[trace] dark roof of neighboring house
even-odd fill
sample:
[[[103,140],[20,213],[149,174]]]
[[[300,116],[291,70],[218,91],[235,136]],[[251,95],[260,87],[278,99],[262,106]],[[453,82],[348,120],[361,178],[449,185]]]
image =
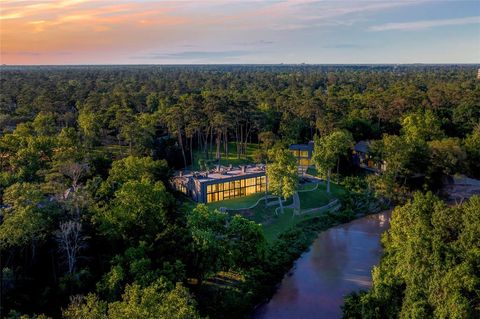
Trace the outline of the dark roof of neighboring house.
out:
[[[369,149],[369,142],[367,141],[361,140],[363,141],[359,141],[356,145],[355,143],[354,150],[357,152],[368,153]]]
[[[312,148],[307,144],[291,144],[289,147],[290,150],[309,150]]]
[[[312,151],[314,146],[314,145],[313,141],[311,141],[307,144],[291,144],[289,147],[290,150],[303,150]]]

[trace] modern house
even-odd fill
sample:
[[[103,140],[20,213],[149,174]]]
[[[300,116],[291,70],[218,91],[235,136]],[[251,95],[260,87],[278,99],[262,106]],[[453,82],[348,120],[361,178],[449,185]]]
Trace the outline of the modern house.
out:
[[[310,166],[313,153],[314,143],[315,142],[311,141],[307,144],[290,144],[289,149],[294,155],[297,159],[297,163],[299,168],[299,172],[301,173],[305,173],[309,166]]]
[[[198,202],[207,203],[240,197],[260,192],[265,192],[267,189],[267,182],[264,165],[247,165],[239,167],[228,167],[218,166],[216,170],[205,172],[193,172],[186,174],[179,172],[171,179],[171,183],[174,188]]]
[[[370,142],[362,140],[355,144],[352,152],[352,156],[354,165],[371,172],[377,173],[384,170],[385,166],[383,162],[380,162],[373,159],[369,152]]]

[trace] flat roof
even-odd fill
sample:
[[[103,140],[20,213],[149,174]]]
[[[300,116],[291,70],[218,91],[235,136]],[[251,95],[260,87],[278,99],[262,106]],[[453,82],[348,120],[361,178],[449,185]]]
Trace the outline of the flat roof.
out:
[[[307,144],[291,144],[289,147],[290,150],[305,150],[312,151],[314,146],[314,142],[312,141],[311,141]]]
[[[289,147],[290,150],[309,150],[312,148],[307,144],[291,144]]]
[[[354,147],[354,150],[358,152],[368,153],[369,149],[369,141],[360,140]]]
[[[220,170],[213,170],[209,171],[207,176],[206,172],[185,172],[181,177],[179,171],[175,173],[174,179],[175,178],[187,180],[192,177],[202,183],[203,182],[218,180],[222,180],[229,179],[237,177],[253,175],[263,173],[265,173],[265,165],[246,165],[243,171],[241,167],[231,167],[220,166]]]

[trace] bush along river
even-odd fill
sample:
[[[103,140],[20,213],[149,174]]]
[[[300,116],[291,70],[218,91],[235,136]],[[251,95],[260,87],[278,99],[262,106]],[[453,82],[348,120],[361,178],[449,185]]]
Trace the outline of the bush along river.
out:
[[[382,251],[380,240],[382,233],[388,228],[391,212],[383,212],[381,213],[367,216],[342,225],[331,228],[321,233],[310,247],[309,251],[303,254],[295,263],[294,267],[283,279],[276,293],[269,302],[257,308],[253,315],[254,319],[311,318],[341,318],[342,314],[341,307],[345,295],[351,292],[369,288],[371,284],[371,269],[379,262]]]

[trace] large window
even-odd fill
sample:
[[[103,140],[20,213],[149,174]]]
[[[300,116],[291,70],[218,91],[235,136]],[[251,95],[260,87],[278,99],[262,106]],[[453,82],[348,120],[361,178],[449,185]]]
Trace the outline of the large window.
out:
[[[173,184],[174,188],[179,191],[185,194],[187,194],[187,188],[184,184],[180,182],[177,182]]]
[[[308,150],[292,150],[292,152],[297,159],[297,165],[301,166],[302,167],[307,167],[310,165],[309,152]]]
[[[295,157],[299,157],[300,155],[300,151],[298,150],[291,150],[291,151]]]
[[[300,157],[304,158],[308,158],[309,156],[309,152],[305,150],[301,151],[300,152]]]
[[[302,158],[300,160],[299,158],[298,164],[301,166],[308,166],[310,165],[310,161],[308,159]]]
[[[295,157],[300,158],[309,158],[309,151],[307,150],[291,150],[291,151]]]
[[[255,177],[249,178],[228,182],[219,183],[211,185],[207,185],[207,203],[212,202],[254,194],[254,193],[266,191],[266,179],[265,175],[260,177]]]
[[[179,191],[185,194],[187,194],[187,189],[185,185],[181,184],[179,188]]]

